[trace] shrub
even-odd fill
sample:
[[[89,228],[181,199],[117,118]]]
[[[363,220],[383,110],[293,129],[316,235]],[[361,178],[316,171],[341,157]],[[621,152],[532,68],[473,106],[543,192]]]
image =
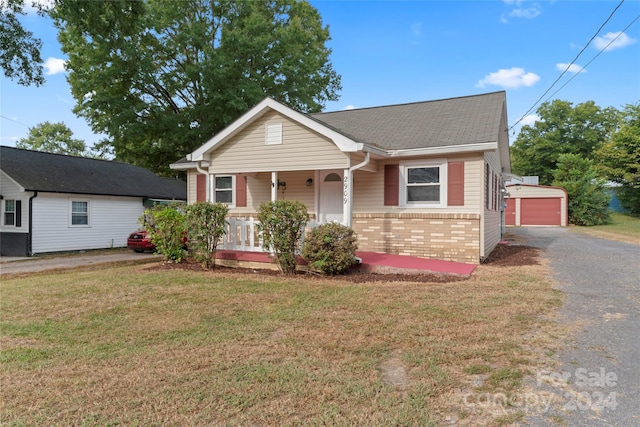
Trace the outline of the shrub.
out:
[[[338,223],[325,223],[311,230],[305,238],[302,255],[309,263],[310,267],[315,270],[330,275],[343,273],[353,265],[357,248],[357,238],[355,232],[350,228]]]
[[[163,256],[167,261],[180,262],[184,259],[185,252],[183,240],[185,227],[185,215],[181,212],[177,206],[168,206],[164,207],[158,207],[145,211],[140,221],[147,231],[151,241],[156,247],[156,251]]]
[[[215,260],[216,248],[226,230],[226,217],[228,213],[228,207],[221,203],[199,202],[186,207],[186,226],[188,241],[189,251],[197,261],[202,263],[206,267],[215,267]]]
[[[606,193],[602,180],[598,179],[592,161],[573,154],[563,154],[559,158],[555,172],[553,185],[564,188],[568,195],[568,208],[569,222],[576,225],[589,226],[603,224],[609,221],[608,207],[609,203],[609,197]]]
[[[262,246],[267,251],[273,251],[276,263],[281,271],[286,274],[293,274],[296,268],[295,255],[299,247],[304,228],[309,220],[309,215],[306,207],[302,202],[291,200],[278,200],[260,204],[258,211],[258,217],[259,223],[257,227],[260,232],[263,241]]]

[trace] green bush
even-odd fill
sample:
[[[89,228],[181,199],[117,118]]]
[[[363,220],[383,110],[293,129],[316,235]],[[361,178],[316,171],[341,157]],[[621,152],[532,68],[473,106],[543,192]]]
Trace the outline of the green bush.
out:
[[[575,225],[590,226],[603,224],[609,221],[608,207],[610,198],[606,193],[603,180],[597,178],[596,171],[591,160],[583,158],[574,154],[564,154],[559,157],[557,168],[554,172],[554,180],[553,185],[564,188],[568,195],[568,208],[569,222]]]
[[[206,268],[215,267],[215,260],[216,248],[220,241],[226,230],[226,217],[228,213],[228,207],[221,203],[199,202],[186,207],[186,226],[189,251],[197,261],[202,263]]]
[[[355,232],[350,228],[341,224],[335,223],[325,223],[311,230],[305,237],[302,255],[309,263],[310,267],[314,270],[331,275],[344,273],[353,265],[357,248],[357,238]]]
[[[259,223],[257,227],[261,234],[263,248],[267,251],[272,251],[277,265],[284,274],[294,274],[296,267],[295,255],[298,249],[304,228],[309,220],[309,215],[306,207],[302,202],[291,200],[279,200],[260,204],[258,211],[258,217]]]
[[[164,256],[166,261],[180,262],[184,259],[185,253],[183,240],[185,228],[185,215],[181,211],[179,207],[173,206],[167,206],[165,207],[158,207],[145,211],[139,221],[145,228],[151,241],[156,247],[156,252]]]

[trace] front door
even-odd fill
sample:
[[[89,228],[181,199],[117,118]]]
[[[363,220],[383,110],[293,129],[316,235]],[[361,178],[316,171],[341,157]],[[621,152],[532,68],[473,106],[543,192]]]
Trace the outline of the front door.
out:
[[[333,221],[342,223],[343,219],[343,170],[331,170],[329,171],[321,171],[319,178],[320,183],[319,188],[319,222],[323,223]]]

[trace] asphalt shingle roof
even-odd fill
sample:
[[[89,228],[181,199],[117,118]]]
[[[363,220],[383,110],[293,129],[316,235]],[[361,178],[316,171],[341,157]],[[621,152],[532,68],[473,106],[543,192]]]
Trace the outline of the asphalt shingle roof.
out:
[[[506,95],[504,91],[485,94],[431,101],[313,114],[310,117],[334,129],[355,141],[386,150],[417,149],[422,148],[492,142],[498,141],[501,120],[506,104]]]
[[[0,146],[0,169],[28,191],[79,194],[140,197],[171,200],[186,200],[187,193],[185,181],[160,177],[146,169],[126,163],[85,158],[27,150],[4,146]]]

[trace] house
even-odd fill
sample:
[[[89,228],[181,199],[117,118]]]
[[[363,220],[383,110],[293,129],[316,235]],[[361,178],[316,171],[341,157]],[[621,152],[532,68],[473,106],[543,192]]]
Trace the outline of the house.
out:
[[[265,99],[171,168],[187,171],[188,203],[204,200],[222,202],[229,205],[231,217],[253,217],[260,203],[278,199],[296,199],[306,204],[311,215],[317,222],[338,221],[353,228],[357,232],[359,250],[474,263],[478,263],[487,257],[500,240],[503,216],[502,175],[510,172],[506,93],[499,92],[448,99],[307,115],[269,98]]]
[[[148,205],[161,200],[186,200],[186,186],[184,181],[159,177],[143,168],[120,162],[91,159],[0,146],[0,255],[5,256],[27,256],[40,253],[120,247],[124,247],[129,233],[139,228],[138,219]]]

